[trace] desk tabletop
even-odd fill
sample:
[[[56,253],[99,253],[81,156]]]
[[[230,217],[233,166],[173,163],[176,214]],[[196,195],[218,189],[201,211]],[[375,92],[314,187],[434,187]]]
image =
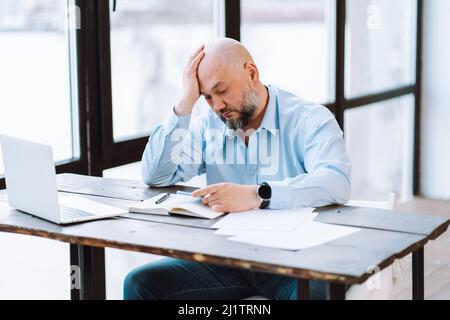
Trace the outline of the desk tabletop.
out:
[[[107,247],[149,253],[266,272],[307,279],[321,280],[344,284],[362,283],[368,278],[375,267],[382,269],[390,265],[395,259],[400,258],[422,247],[430,240],[434,239],[447,230],[450,220],[445,218],[426,215],[401,213],[395,211],[337,206],[318,209],[319,215],[316,220],[327,223],[360,227],[361,231],[317,247],[296,251],[281,250],[229,241],[226,237],[214,234],[211,225],[215,222],[201,219],[128,214],[120,217],[65,226],[61,226],[20,212],[9,207],[6,202],[5,191],[0,191],[0,231],[38,236],[70,243],[99,247]],[[109,204],[127,209],[131,203],[148,198],[160,192],[174,191],[173,188],[154,189],[135,181],[107,179],[69,174],[58,175],[58,187],[60,191],[76,193]],[[186,190],[188,187],[176,187]]]

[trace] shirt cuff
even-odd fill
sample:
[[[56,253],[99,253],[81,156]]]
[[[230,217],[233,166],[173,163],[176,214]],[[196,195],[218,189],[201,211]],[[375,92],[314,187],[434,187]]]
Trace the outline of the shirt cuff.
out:
[[[271,194],[272,192],[270,203],[270,209],[287,209],[292,207],[292,194],[291,196],[292,187],[285,182],[281,182],[279,181],[275,182],[271,182],[267,181],[267,182],[271,188]]]
[[[173,108],[170,117],[165,121],[164,125],[164,129],[167,134],[171,133],[174,130],[179,128],[188,130],[189,126],[191,117],[191,114],[190,114],[183,116],[178,116],[175,112],[175,108]]]

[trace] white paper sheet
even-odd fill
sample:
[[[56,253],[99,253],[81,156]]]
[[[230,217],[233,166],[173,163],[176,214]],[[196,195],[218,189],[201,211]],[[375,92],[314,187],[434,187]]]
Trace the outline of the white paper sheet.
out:
[[[298,208],[300,209],[284,210],[254,210],[229,214],[212,226],[213,229],[252,230],[281,231],[292,231],[305,221],[309,219],[313,219],[318,214],[313,212],[314,208]]]
[[[105,204],[85,198],[77,196],[67,196],[59,196],[59,201],[60,205],[79,210],[101,216],[118,215],[128,213],[128,210]]]
[[[218,235],[231,236],[235,236],[248,233],[255,232],[293,232],[303,224],[313,220],[317,217],[318,213],[311,213],[311,215],[302,219],[298,221],[296,225],[287,227],[283,230],[280,228],[274,228],[274,230],[268,230],[268,228],[262,229],[257,229],[257,226],[253,226],[249,228],[244,228],[226,227],[218,229],[214,233]]]
[[[295,230],[290,232],[270,231],[240,230],[232,230],[234,234],[229,240],[251,244],[275,248],[291,250],[299,250],[318,246],[345,236],[358,232],[360,229],[350,227],[340,226],[316,222],[314,221],[308,221]],[[229,228],[228,232],[232,231]]]

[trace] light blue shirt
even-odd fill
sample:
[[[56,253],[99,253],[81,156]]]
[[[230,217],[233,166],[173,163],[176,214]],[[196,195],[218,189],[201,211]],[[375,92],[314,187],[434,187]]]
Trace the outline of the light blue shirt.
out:
[[[188,181],[193,177],[205,173],[208,185],[223,182],[252,185],[268,182],[272,189],[271,209],[282,209],[298,207],[319,207],[331,204],[344,204],[349,200],[351,189],[350,177],[351,165],[346,149],[343,134],[332,113],[325,107],[307,102],[292,94],[273,86],[268,86],[269,100],[261,126],[250,137],[248,144],[222,121],[211,109],[197,120],[190,124],[190,115],[180,117],[174,113],[162,124],[153,129],[143,155],[142,172],[144,182],[151,186],[160,187]]]

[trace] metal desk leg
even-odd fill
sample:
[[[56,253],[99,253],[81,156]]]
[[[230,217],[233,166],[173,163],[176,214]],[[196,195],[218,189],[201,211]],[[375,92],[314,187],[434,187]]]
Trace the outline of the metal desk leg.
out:
[[[298,279],[297,282],[297,300],[309,300],[309,280],[302,279]]]
[[[412,275],[413,293],[412,291],[413,300],[424,300],[424,247],[415,251],[412,255]]]
[[[71,265],[72,266],[71,270],[72,272],[74,267],[78,266],[79,279],[75,279],[78,281],[79,288],[75,288],[71,290],[71,296],[72,300],[106,300],[105,269],[105,253],[104,248],[98,248],[89,246],[77,245],[71,245],[70,249]],[[73,271],[71,274],[72,286],[74,282],[73,275],[78,273]]]
[[[346,295],[346,291],[347,287],[345,284],[341,284],[329,283],[328,286],[328,296],[329,300],[345,300]]]

